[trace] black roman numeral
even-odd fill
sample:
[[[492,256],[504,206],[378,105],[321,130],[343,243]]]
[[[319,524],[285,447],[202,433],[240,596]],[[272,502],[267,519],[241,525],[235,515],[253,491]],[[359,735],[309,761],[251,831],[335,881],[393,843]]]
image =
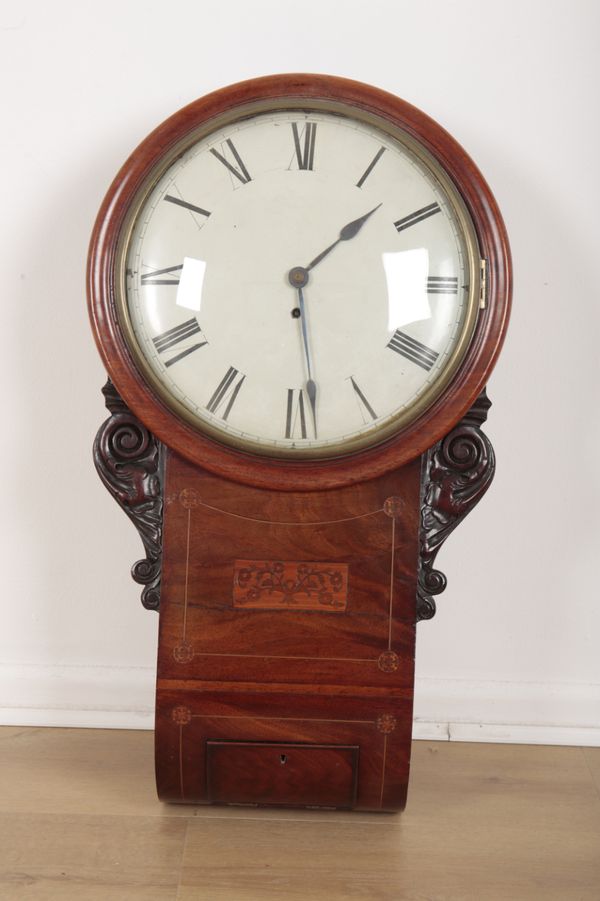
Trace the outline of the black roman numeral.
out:
[[[178,265],[161,269],[151,270],[140,275],[140,281],[142,286],[155,285],[179,285],[179,276],[166,278],[161,278],[161,276],[170,275],[173,273],[178,273],[183,269],[183,264]]]
[[[317,123],[306,122],[304,129],[300,132],[298,128],[298,123],[292,121],[291,125],[293,133],[297,163],[300,170],[313,170],[315,147],[315,143]],[[303,146],[300,144],[303,137]]]
[[[440,354],[400,330],[396,330],[388,344],[387,347],[429,372]]]
[[[351,377],[350,380],[357,399],[360,411],[364,422],[366,422],[364,411],[366,411],[372,420],[376,420],[377,415],[353,377]]]
[[[437,201],[433,203],[420,209],[401,219],[397,220],[394,224],[398,232],[402,231],[442,211]]]
[[[288,389],[287,394],[286,427],[285,438],[293,438],[299,426],[300,435],[303,439],[307,438],[306,415],[305,410],[304,393],[303,389]]]
[[[386,148],[382,146],[378,151],[359,180],[356,184],[360,189],[385,151]]]
[[[225,156],[215,149],[211,147],[210,151],[243,185],[252,180],[250,175],[231,139],[227,139],[226,143],[230,151],[234,158],[237,165],[232,164]]]
[[[225,405],[224,411],[220,414],[222,419],[226,421],[246,377],[233,367],[229,367],[225,375],[217,387],[210,399],[207,405],[208,411],[212,413],[219,413],[219,410]]]
[[[201,330],[195,318],[192,318],[156,336],[152,340],[154,345],[158,353],[163,354],[182,342],[196,334],[201,334]],[[206,345],[208,342],[204,340],[187,347],[182,350],[174,356],[165,361],[164,366],[169,367],[198,349]]]
[[[206,217],[208,217],[212,214],[210,212],[175,196],[166,194],[164,197],[164,201],[174,204]]]
[[[458,279],[455,277],[438,277],[432,276],[427,278],[427,292],[431,294],[458,294]]]

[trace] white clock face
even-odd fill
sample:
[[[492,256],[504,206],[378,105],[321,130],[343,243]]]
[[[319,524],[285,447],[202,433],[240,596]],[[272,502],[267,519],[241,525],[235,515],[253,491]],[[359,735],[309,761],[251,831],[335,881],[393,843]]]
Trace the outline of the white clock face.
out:
[[[443,175],[405,142],[373,125],[344,115],[311,109],[265,112],[227,124],[196,141],[164,170],[142,201],[126,242],[124,308],[134,352],[149,380],[167,403],[196,427],[221,441],[261,453],[284,456],[332,456],[377,442],[414,417],[435,397],[458,363],[474,326],[479,258],[465,211]]]

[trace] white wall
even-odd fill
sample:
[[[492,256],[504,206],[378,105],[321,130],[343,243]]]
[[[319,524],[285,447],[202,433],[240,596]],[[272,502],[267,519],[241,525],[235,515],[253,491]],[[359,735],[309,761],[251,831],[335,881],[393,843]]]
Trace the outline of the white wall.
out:
[[[213,89],[247,77],[285,71],[317,71],[357,78],[398,94],[426,111],[453,133],[480,165],[502,208],[512,242],[515,270],[514,314],[505,350],[489,387],[494,404],[487,430],[498,453],[498,475],[486,499],[450,540],[438,559],[450,580],[436,619],[419,627],[416,736],[600,743],[600,608],[596,576],[599,423],[597,386],[599,201],[598,51],[599,7],[593,0],[517,0],[489,5],[478,0],[334,2],[330,0],[227,2],[170,1],[0,0],[0,81],[2,97],[1,287],[3,416],[1,534],[3,591],[0,636],[0,715],[3,722],[99,725],[151,725],[157,616],[142,609],[128,569],[141,552],[137,534],[98,481],[91,460],[90,444],[104,413],[99,390],[105,377],[88,327],[84,294],[84,268],[89,234],[101,197],[119,166],[144,135],[178,107]]]

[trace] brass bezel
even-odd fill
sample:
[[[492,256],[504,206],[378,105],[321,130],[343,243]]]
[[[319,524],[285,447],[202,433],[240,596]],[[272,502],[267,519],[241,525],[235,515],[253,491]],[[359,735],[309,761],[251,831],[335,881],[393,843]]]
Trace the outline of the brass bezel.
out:
[[[413,422],[437,400],[454,377],[468,349],[477,321],[480,305],[481,254],[474,225],[458,189],[439,161],[410,134],[381,116],[345,102],[294,97],[266,99],[238,105],[192,129],[162,156],[138,188],[125,218],[117,246],[114,271],[114,293],[117,316],[125,341],[142,377],[167,407],[191,427],[221,444],[259,456],[287,460],[328,460],[347,456],[359,450],[377,446]],[[139,345],[132,326],[127,301],[126,274],[126,258],[131,236],[142,207],[158,182],[173,163],[193,146],[216,130],[231,123],[269,112],[286,110],[318,111],[344,116],[376,127],[406,147],[429,171],[440,184],[452,206],[461,230],[468,258],[469,278],[469,292],[467,312],[460,337],[442,373],[415,403],[377,430],[334,445],[304,448],[270,447],[229,434],[197,416],[167,390],[147,361]]]

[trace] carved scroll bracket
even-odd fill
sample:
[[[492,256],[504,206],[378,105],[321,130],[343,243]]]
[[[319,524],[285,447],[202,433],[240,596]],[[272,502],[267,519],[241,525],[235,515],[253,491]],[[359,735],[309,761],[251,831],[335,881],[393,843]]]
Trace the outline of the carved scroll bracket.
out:
[[[136,562],[131,570],[133,579],[144,586],[141,597],[144,607],[157,610],[159,606],[160,596],[163,503],[162,498],[162,445],[129,410],[109,379],[103,389],[106,405],[111,415],[101,426],[96,437],[93,450],[95,466],[104,484],[137,528],[144,546],[146,557]]]
[[[490,485],[495,471],[495,455],[490,441],[481,430],[491,404],[484,389],[470,410],[448,435],[431,448],[425,456],[422,480],[420,559],[417,594],[417,620],[429,619],[435,614],[436,608],[434,597],[445,589],[447,582],[445,575],[433,567],[436,555],[449,535],[479,501]]]

